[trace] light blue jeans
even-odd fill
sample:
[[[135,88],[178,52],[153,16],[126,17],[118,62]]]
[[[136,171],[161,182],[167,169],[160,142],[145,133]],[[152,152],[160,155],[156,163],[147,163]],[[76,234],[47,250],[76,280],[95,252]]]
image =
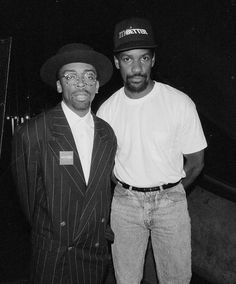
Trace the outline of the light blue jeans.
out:
[[[191,236],[190,219],[187,207],[187,203],[185,191],[181,183],[176,186],[166,190],[146,193],[132,191],[125,189],[118,183],[115,188],[112,204],[111,217],[111,226],[115,235],[115,239],[112,248],[112,253],[116,279],[118,284],[139,284],[142,279],[145,256],[149,235],[151,235],[151,239],[159,282],[161,284],[185,284],[190,283],[191,277]]]

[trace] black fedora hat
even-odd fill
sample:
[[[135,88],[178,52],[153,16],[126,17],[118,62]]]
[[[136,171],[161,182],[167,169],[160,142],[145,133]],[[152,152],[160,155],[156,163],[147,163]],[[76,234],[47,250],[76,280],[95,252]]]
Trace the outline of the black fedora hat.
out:
[[[40,75],[43,81],[48,84],[54,88],[56,88],[56,81],[58,80],[57,75],[58,70],[64,65],[71,63],[79,62],[84,63],[90,64],[95,67],[96,71],[98,75],[98,79],[100,86],[101,86],[108,82],[112,75],[113,69],[111,61],[104,55],[96,51],[88,45],[79,43],[72,43],[64,46],[59,49],[57,53],[46,61],[41,68]]]

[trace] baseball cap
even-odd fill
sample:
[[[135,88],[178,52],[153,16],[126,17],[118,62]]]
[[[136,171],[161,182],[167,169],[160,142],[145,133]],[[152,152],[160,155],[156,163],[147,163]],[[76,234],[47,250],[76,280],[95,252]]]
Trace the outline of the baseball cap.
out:
[[[150,23],[147,19],[141,18],[130,18],[122,21],[116,24],[114,34],[113,40],[114,44],[114,52],[118,52],[132,49],[143,48],[155,48],[157,45],[155,41],[152,27]]]

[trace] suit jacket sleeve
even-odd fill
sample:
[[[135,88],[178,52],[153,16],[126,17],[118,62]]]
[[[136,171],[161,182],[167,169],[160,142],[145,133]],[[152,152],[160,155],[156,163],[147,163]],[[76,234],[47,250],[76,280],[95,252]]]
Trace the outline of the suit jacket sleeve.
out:
[[[32,218],[34,210],[35,200],[35,196],[39,175],[38,176],[39,168],[39,162],[37,159],[38,154],[38,150],[37,143],[35,143],[36,139],[30,138],[35,135],[33,134],[30,135],[29,123],[28,122],[23,126],[21,126],[17,129],[13,138],[12,149],[12,160],[13,176],[15,180],[18,192],[21,205],[24,212],[29,222],[31,223]]]

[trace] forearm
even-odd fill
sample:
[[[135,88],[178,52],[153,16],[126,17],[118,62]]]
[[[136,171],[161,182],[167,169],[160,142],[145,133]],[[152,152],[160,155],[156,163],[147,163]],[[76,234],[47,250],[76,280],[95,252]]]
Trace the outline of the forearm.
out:
[[[201,172],[203,168],[203,164],[202,166],[191,168],[184,167],[185,173],[186,173],[186,177],[182,179],[182,183],[185,189],[189,187],[199,175]]]
[[[199,175],[201,172],[204,166],[204,152],[203,150],[198,152],[186,155],[184,155],[185,158],[184,169],[186,176],[182,181],[182,183],[184,187],[185,188],[189,187]]]

